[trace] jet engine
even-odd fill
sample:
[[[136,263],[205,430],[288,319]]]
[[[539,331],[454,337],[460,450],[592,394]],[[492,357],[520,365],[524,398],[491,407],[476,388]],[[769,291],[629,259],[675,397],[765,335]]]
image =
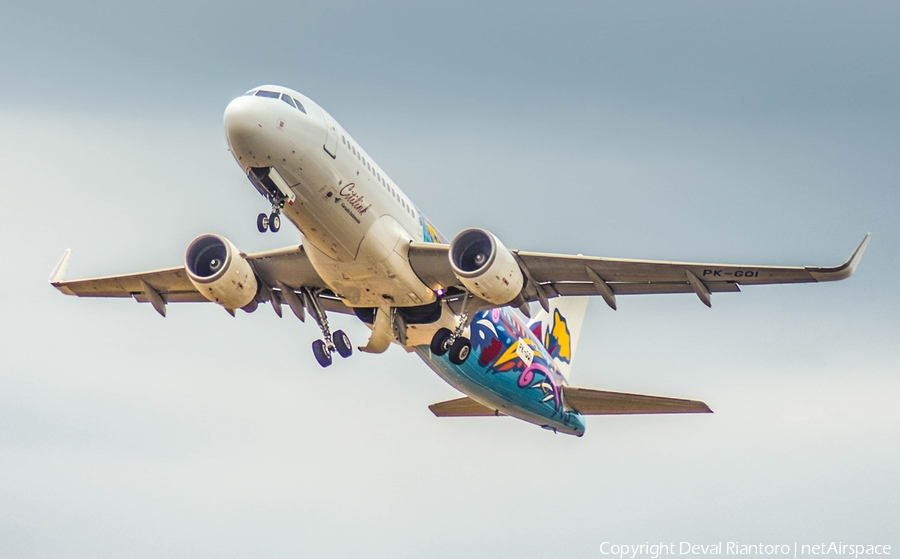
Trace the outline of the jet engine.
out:
[[[188,247],[185,254],[185,266],[189,279],[198,291],[209,300],[232,310],[246,307],[254,302],[258,287],[255,275],[249,263],[233,244],[226,239],[217,235],[207,234],[196,238]]]
[[[494,235],[484,230],[473,228],[459,233],[451,243],[449,251],[450,264],[456,276],[469,291],[485,300],[498,305],[505,305],[514,300],[521,293],[524,283],[524,276],[513,255]]]

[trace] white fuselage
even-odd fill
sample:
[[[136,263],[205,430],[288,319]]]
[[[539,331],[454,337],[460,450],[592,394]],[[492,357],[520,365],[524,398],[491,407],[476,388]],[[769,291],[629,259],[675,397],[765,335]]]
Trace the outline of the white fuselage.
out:
[[[224,119],[227,139],[233,155],[246,174],[255,168],[274,168],[289,190],[282,212],[299,229],[311,262],[324,281],[348,306],[385,309],[425,305],[437,301],[436,293],[421,281],[408,264],[409,242],[425,240],[425,219],[392,180],[333,118],[314,102],[296,91],[277,86],[263,86],[231,102],[226,109]],[[410,344],[426,341],[434,330],[448,321],[450,317],[428,328],[413,328],[411,334],[417,334]],[[302,105],[303,111],[277,97],[256,95],[259,90],[267,94],[288,96]]]

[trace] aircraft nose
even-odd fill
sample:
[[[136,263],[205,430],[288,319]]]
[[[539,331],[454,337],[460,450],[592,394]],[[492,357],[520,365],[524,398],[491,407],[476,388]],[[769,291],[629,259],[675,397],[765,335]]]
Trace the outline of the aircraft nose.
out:
[[[267,104],[265,100],[252,96],[242,96],[231,101],[225,110],[223,119],[228,142],[233,149],[251,139],[261,132],[267,115]]]

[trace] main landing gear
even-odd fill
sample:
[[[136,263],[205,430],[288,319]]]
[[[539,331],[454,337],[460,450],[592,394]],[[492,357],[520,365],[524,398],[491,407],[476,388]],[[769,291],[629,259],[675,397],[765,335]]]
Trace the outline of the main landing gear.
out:
[[[447,328],[440,328],[433,337],[430,346],[432,354],[439,356],[448,355],[448,359],[455,365],[461,365],[467,360],[471,352],[471,344],[470,340],[462,335],[463,330],[468,316],[464,313],[457,328],[452,331]]]
[[[272,211],[268,216],[264,213],[260,213],[257,218],[257,228],[260,233],[264,233],[268,230],[274,233],[279,232],[281,223],[280,214],[280,208],[276,207],[273,207]]]
[[[434,335],[430,344],[430,349],[433,355],[442,356],[448,353],[448,358],[454,365],[461,365],[467,360],[471,352],[471,344],[470,340],[462,335],[469,316],[466,307],[470,295],[466,291],[463,301],[461,312],[459,316],[459,322],[455,329],[452,331],[447,328],[440,328]]]
[[[349,338],[343,330],[337,330],[332,333],[325,313],[316,295],[311,290],[303,289],[304,297],[313,317],[322,331],[323,339],[314,341],[312,345],[313,354],[321,367],[327,367],[332,364],[334,351],[344,358],[352,356],[352,346]]]

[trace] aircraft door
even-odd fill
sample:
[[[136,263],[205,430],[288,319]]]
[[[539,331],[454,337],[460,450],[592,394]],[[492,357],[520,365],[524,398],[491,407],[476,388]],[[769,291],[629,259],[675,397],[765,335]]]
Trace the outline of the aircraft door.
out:
[[[322,108],[322,113],[325,124],[326,132],[323,148],[332,158],[336,158],[337,150],[337,140],[338,134],[334,120]]]

